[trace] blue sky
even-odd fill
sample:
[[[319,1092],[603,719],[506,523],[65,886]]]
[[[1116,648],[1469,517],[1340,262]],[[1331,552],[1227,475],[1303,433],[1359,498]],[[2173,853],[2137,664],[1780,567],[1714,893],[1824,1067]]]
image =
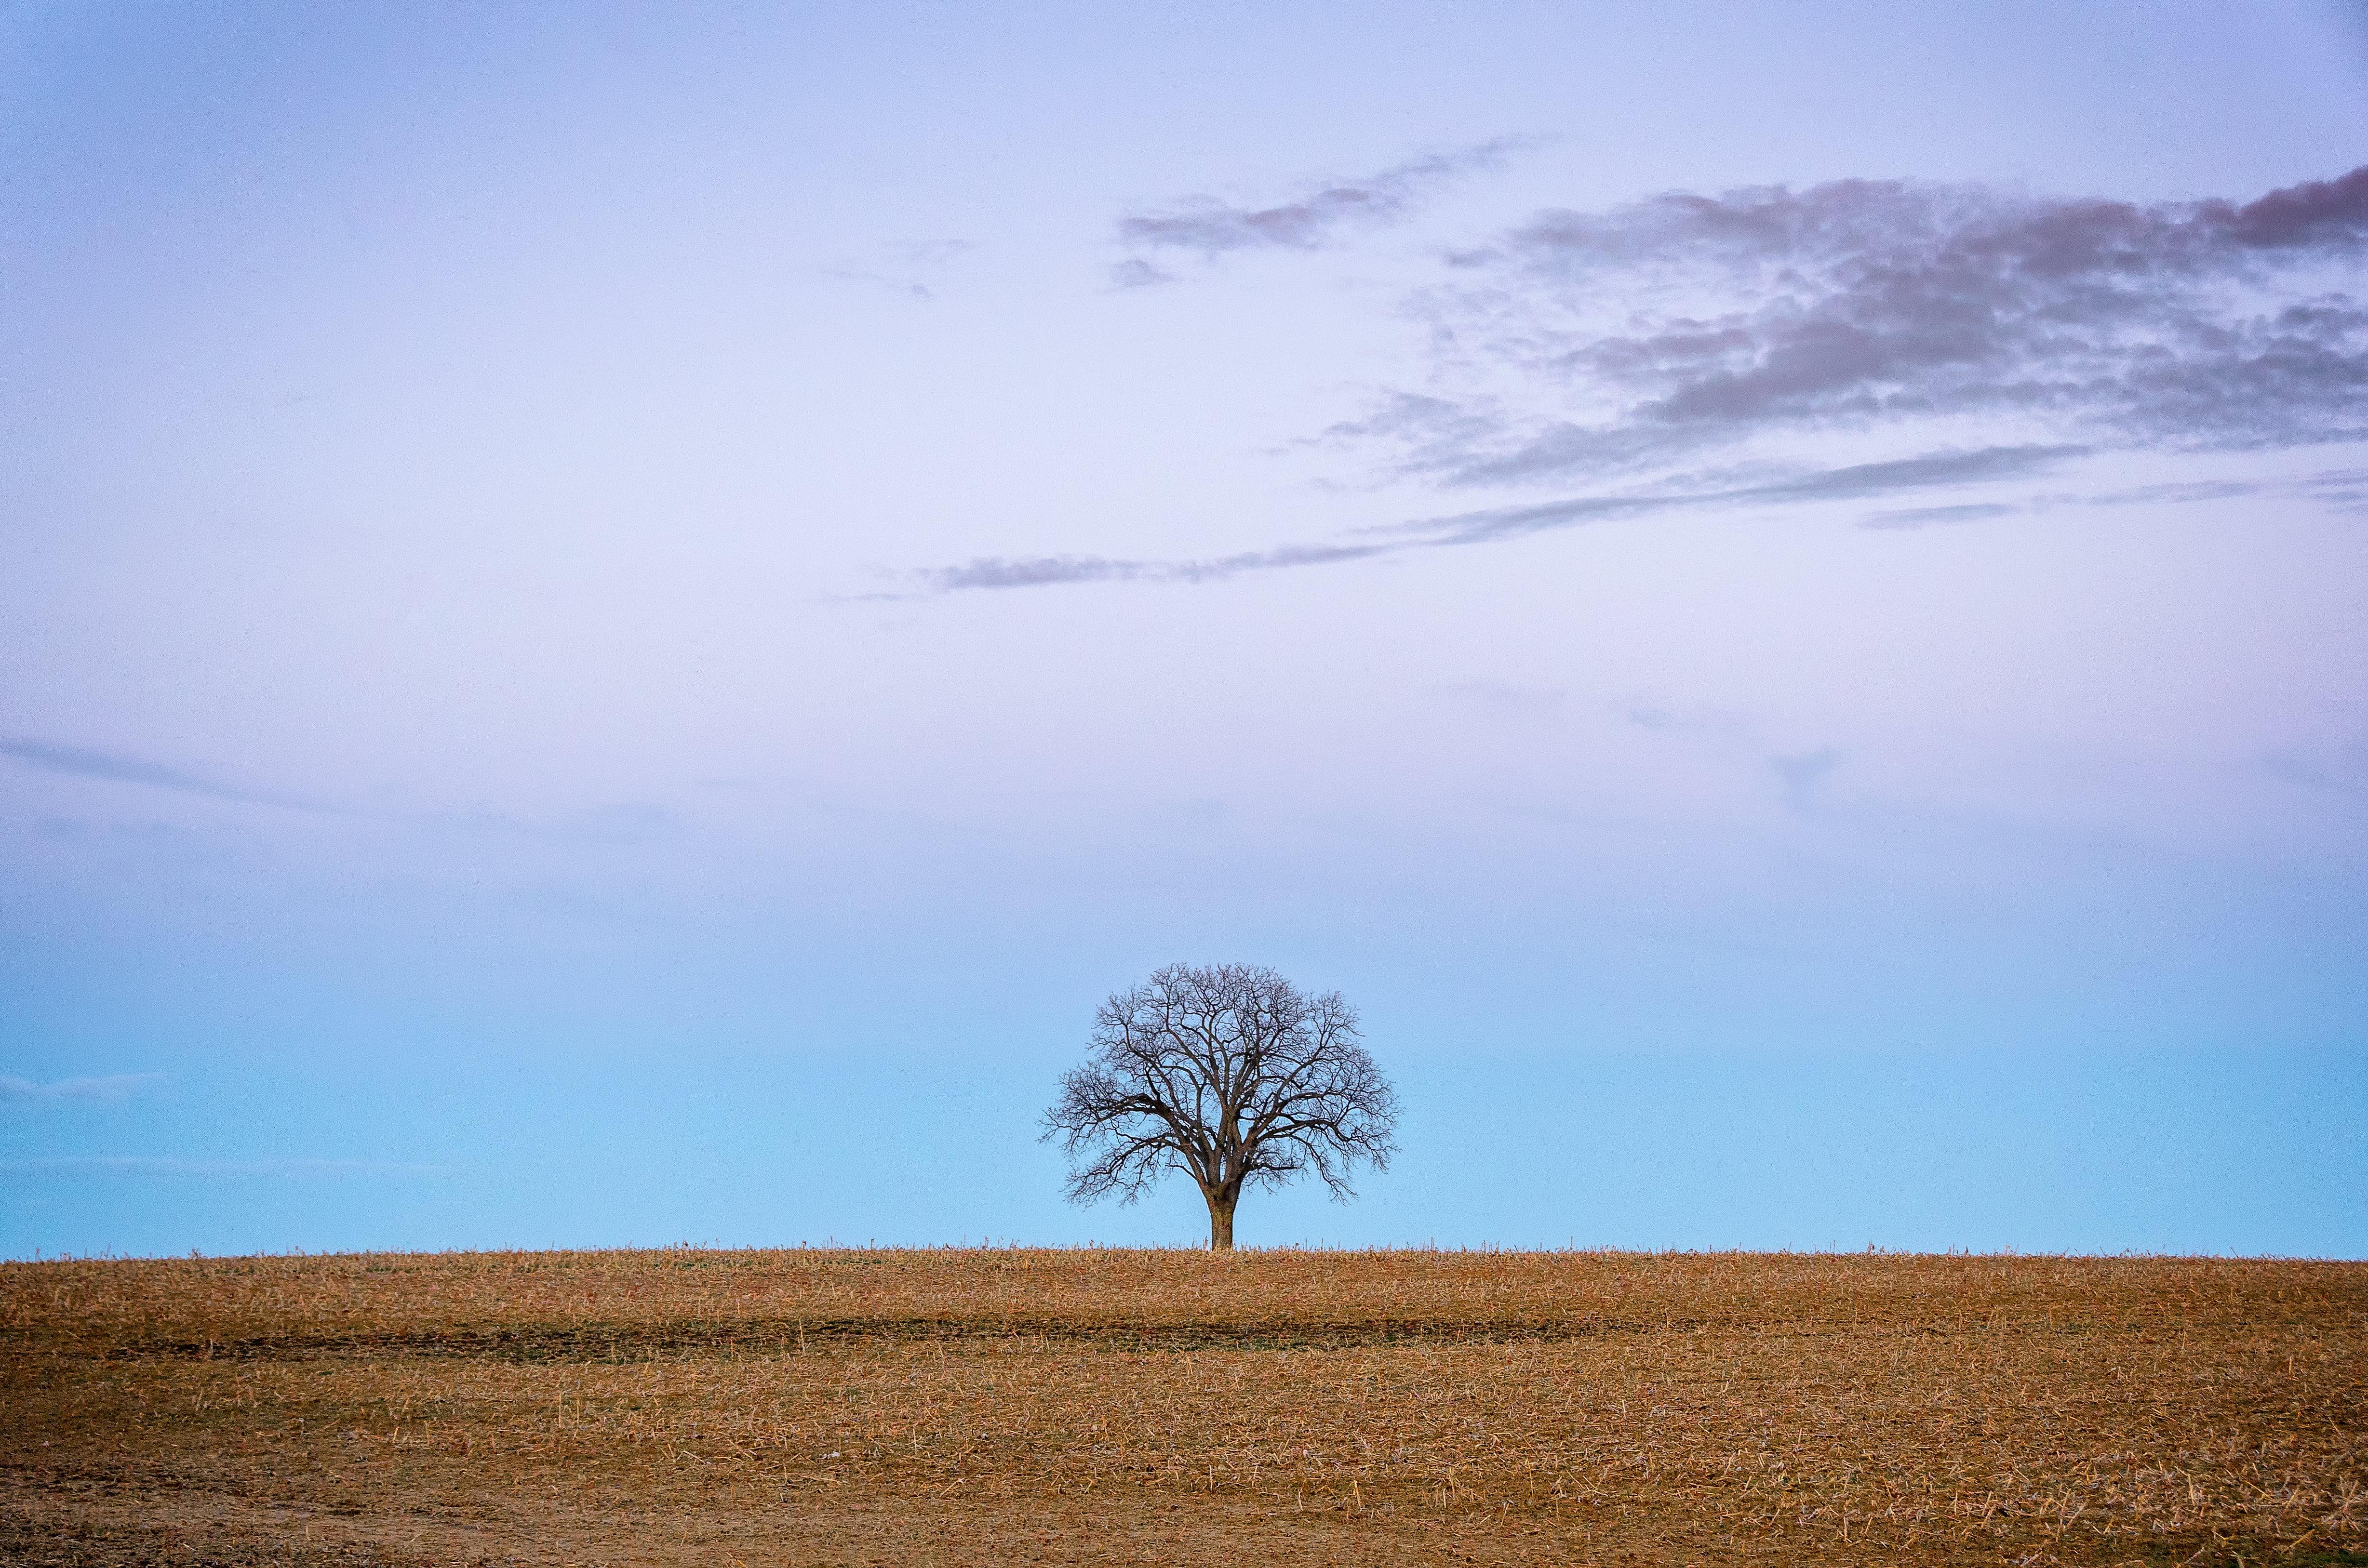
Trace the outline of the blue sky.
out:
[[[1135,1209],[1069,1210],[1034,1123],[1106,994],[1169,961],[1258,961],[1353,1000],[1406,1106],[1401,1158],[1347,1208],[1304,1192],[1244,1205],[1244,1241],[2368,1253],[2368,21],[2356,6],[869,7],[13,6],[0,28],[0,1253],[785,1241],[1192,1241],[1204,1222],[1181,1185]]]

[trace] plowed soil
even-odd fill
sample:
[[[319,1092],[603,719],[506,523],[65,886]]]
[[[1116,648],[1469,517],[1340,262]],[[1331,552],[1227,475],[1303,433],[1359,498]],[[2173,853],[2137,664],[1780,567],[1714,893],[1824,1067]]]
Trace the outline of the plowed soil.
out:
[[[75,1261],[0,1265],[0,1562],[49,1564],[393,1565],[505,1563],[1490,1562],[2368,1563],[2368,1265],[2236,1260],[1391,1252],[851,1251],[673,1251]]]

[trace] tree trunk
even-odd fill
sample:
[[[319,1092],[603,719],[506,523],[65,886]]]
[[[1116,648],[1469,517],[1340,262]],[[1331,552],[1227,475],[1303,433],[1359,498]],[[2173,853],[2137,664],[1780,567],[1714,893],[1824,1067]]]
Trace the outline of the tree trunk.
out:
[[[1234,1245],[1234,1216],[1239,1192],[1203,1192],[1209,1209],[1212,1230],[1211,1248],[1214,1251],[1233,1250]]]

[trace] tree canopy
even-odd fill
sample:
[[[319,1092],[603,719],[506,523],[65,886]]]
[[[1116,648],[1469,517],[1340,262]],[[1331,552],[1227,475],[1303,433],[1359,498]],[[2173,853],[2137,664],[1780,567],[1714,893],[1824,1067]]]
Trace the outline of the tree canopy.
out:
[[[1277,1187],[1311,1171],[1340,1199],[1355,1196],[1348,1177],[1360,1162],[1385,1171],[1395,1148],[1396,1094],[1361,1043],[1357,1013],[1336,991],[1310,997],[1271,968],[1240,964],[1176,965],[1156,971],[1144,983],[1112,994],[1099,1009],[1087,1062],[1064,1075],[1056,1101],[1044,1116],[1044,1138],[1060,1142],[1071,1163],[1067,1196],[1085,1203],[1112,1195],[1131,1203],[1168,1170],[1193,1178],[1209,1207],[1212,1248],[1232,1247],[1235,1209],[1245,1187]]]

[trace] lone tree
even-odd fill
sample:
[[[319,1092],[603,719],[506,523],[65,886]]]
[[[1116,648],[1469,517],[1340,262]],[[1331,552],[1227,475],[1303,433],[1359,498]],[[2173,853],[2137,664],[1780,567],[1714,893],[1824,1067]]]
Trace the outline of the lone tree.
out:
[[[1359,1159],[1384,1171],[1393,1153],[1397,1106],[1394,1090],[1360,1043],[1356,1013],[1336,992],[1310,998],[1270,968],[1229,964],[1206,967],[1170,965],[1100,1005],[1087,1061],[1063,1076],[1058,1100],[1044,1116],[1044,1140],[1059,1139],[1072,1164],[1066,1196],[1082,1204],[1113,1194],[1132,1203],[1166,1170],[1181,1170],[1197,1183],[1209,1209],[1212,1249],[1232,1249],[1235,1210],[1245,1186],[1280,1187],[1302,1173],[1313,1170],[1339,1199],[1354,1196],[1347,1173]]]

